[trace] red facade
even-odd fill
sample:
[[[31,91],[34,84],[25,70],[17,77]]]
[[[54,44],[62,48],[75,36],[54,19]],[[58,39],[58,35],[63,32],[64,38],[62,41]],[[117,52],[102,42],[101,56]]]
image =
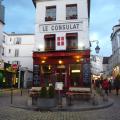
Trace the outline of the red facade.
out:
[[[90,85],[90,50],[82,50],[84,51],[79,50],[76,50],[72,51],[56,51],[38,52],[34,52],[33,55],[33,62],[34,60],[33,69],[33,85],[35,86],[39,86],[53,84],[53,85],[57,82],[63,82],[64,86],[64,88],[69,88],[70,86],[74,86],[89,87]]]

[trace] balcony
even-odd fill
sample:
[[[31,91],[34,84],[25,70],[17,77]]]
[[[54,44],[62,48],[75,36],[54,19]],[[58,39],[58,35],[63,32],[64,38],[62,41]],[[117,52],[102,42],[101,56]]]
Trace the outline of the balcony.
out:
[[[45,17],[45,21],[55,21],[57,19],[55,17],[47,16],[49,17]]]
[[[77,19],[77,15],[70,15],[72,16],[68,16],[67,15],[66,20],[74,19]]]

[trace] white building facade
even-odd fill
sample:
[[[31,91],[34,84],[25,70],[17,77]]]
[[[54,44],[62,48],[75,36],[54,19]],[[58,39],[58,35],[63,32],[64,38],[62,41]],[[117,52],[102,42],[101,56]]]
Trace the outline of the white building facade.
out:
[[[40,49],[41,51],[45,51],[45,35],[54,34],[55,34],[55,50],[66,50],[68,46],[67,40],[66,36],[68,35],[66,34],[72,33],[77,34],[78,38],[78,42],[74,44],[78,44],[79,49],[83,50],[84,49],[89,49],[89,42],[88,23],[88,14],[89,16],[88,9],[88,1],[90,0],[32,0],[35,2],[36,8],[36,16],[35,33],[36,49]],[[63,45],[59,45],[58,40],[59,42],[59,38],[63,39],[64,44]],[[63,41],[61,40],[60,40],[61,42]]]
[[[91,55],[91,71],[93,75],[98,75],[99,76],[103,71],[103,57],[101,56],[95,55]]]
[[[89,35],[89,26],[90,4],[90,0],[33,0],[33,2],[35,6],[36,12],[35,33],[35,50],[33,54],[34,67],[33,69],[34,75],[34,79],[33,81],[35,86],[41,85],[44,84],[48,84],[53,81],[56,82],[60,79],[64,86],[66,88],[70,86],[89,86],[90,84],[90,56]],[[51,79],[55,78],[55,80],[51,80]]]
[[[33,64],[32,54],[34,49],[34,34],[18,34],[14,33],[6,34],[8,33],[3,33],[3,41],[2,46],[4,50],[2,54],[3,59],[5,63],[8,63],[12,65],[17,65],[18,68],[19,66],[19,72],[18,79],[20,79],[20,81],[18,81],[18,86],[19,88],[22,87],[26,88],[27,87],[31,85],[32,84]]]
[[[3,41],[4,51],[4,61],[11,64],[17,64],[21,66],[22,67],[27,68],[32,71],[33,67],[33,64],[32,53],[34,49],[34,34],[23,34],[9,33],[11,34],[4,33],[3,38],[4,36],[4,43]]]
[[[111,35],[112,50],[112,59],[111,57],[112,63],[112,74],[114,78],[117,74],[120,74],[120,22],[119,20],[119,24],[118,24],[114,26],[113,27],[113,31]]]
[[[3,50],[4,50],[2,46],[3,40],[3,33],[4,23],[5,25],[4,21],[4,17],[5,9],[0,0],[0,59],[1,63],[3,59],[2,53],[3,55]]]

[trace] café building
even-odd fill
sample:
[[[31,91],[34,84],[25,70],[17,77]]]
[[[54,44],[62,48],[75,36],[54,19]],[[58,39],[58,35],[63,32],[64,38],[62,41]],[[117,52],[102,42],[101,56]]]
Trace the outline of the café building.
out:
[[[63,83],[63,87],[67,89],[71,86],[82,87],[90,87],[91,82],[90,78],[91,74],[90,69],[90,56],[89,35],[89,29],[90,7],[90,0],[33,0],[34,5],[36,10],[35,33],[35,49],[33,53],[33,86],[40,86],[45,85],[54,84],[57,82],[61,82]]]

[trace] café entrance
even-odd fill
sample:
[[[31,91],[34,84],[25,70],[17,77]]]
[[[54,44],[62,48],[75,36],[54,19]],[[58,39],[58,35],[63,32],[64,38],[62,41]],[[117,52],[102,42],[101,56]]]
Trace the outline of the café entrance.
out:
[[[41,86],[46,85],[47,87],[50,83],[51,84],[55,85],[56,82],[63,82],[63,87],[67,89],[70,87],[74,86],[75,87],[90,87],[91,82],[90,77],[90,66],[89,51],[73,51],[75,52],[67,51],[60,51],[58,52],[54,51],[52,52],[46,52],[34,53],[33,57],[34,61],[33,72],[33,85],[35,86]],[[37,82],[37,85],[36,84]]]

